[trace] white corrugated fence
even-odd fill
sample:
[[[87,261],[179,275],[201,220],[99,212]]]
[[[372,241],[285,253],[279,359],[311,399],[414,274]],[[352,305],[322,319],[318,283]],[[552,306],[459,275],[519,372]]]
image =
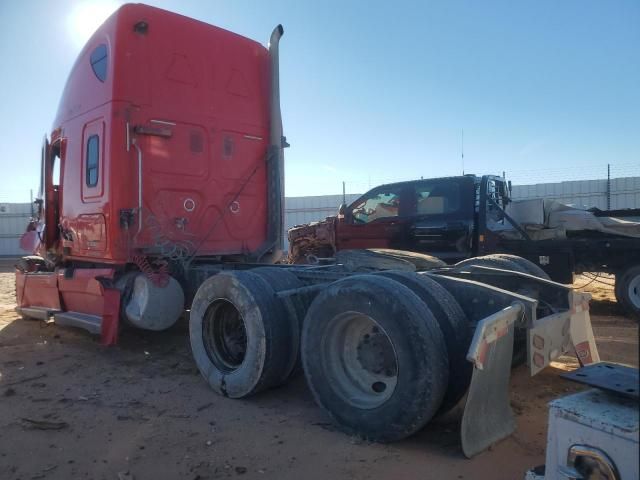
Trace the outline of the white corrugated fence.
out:
[[[607,180],[585,180],[513,186],[513,199],[524,199],[544,197],[580,207],[596,207],[606,211],[608,196],[611,209],[640,208],[640,177],[611,178],[609,192],[607,188]],[[339,206],[343,201],[343,195],[322,195],[324,196],[287,197],[285,201],[285,226],[288,230],[293,226],[323,219],[336,214]],[[27,203],[0,203],[0,256],[17,256],[25,254],[19,249],[19,240],[31,215],[31,205]],[[353,202],[360,194],[346,194],[345,199],[347,204]]]
[[[31,216],[31,204],[27,203],[0,203],[0,256],[19,256],[24,255],[19,246],[20,237],[24,233]]]

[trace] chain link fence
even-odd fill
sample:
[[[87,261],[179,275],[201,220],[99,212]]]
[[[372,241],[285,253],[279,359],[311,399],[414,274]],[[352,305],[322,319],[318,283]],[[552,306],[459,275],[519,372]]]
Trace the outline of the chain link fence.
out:
[[[640,162],[619,162],[608,164],[563,166],[557,168],[519,169],[493,173],[504,176],[513,183],[513,195],[515,199],[537,198],[541,197],[555,199],[561,202],[581,207],[596,207],[604,210],[630,208],[640,208]],[[344,179],[343,185],[335,185],[349,194],[362,193],[378,185],[406,180],[413,180],[417,178],[372,177]]]

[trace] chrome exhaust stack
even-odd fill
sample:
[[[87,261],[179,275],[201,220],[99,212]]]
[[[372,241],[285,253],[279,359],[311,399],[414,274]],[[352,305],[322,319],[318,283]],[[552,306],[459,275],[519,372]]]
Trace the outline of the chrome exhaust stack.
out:
[[[270,104],[270,122],[271,120],[270,142],[271,146],[276,146],[282,151],[284,144],[282,120],[280,104],[279,65],[279,42],[284,32],[282,25],[278,25],[272,32],[268,46],[270,59],[271,75]]]
[[[283,256],[284,242],[284,148],[288,146],[283,133],[282,118],[280,104],[279,66],[279,42],[284,32],[282,25],[278,25],[272,32],[268,46],[270,61],[270,142],[267,153],[267,239],[256,253],[257,260],[270,263],[278,261]]]

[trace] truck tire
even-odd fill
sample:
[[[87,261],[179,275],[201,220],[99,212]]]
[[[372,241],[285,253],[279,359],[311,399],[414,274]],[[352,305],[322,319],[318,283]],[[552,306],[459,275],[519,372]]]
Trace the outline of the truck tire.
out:
[[[511,261],[519,266],[524,272],[537,277],[547,280],[551,280],[550,276],[540,267],[534,263],[529,260],[522,257],[516,255],[506,254],[493,254],[492,257],[497,257],[506,259]]]
[[[386,271],[377,274],[394,280],[406,286],[426,304],[433,314],[443,334],[447,350],[450,375],[447,388],[438,414],[443,414],[455,407],[467,391],[470,383],[472,371],[472,364],[465,358],[471,339],[471,326],[461,307],[455,299],[448,291],[435,281],[427,276],[404,272]]]
[[[524,273],[529,273],[526,269],[511,259],[503,257],[498,254],[493,254],[484,256],[468,258],[459,262],[454,265],[456,267],[482,266],[496,268]]]
[[[416,271],[426,271],[442,267],[446,267],[447,265],[444,261],[433,256],[420,253],[402,250],[373,248],[367,250],[378,254],[400,259],[405,260],[411,263],[415,266]]]
[[[300,346],[300,339],[302,323],[304,319],[308,305],[305,301],[305,297],[300,295],[294,295],[289,297],[289,303],[283,299],[277,299],[281,304],[283,309],[287,314],[287,319],[291,332],[291,341],[290,345],[291,353],[290,357],[291,363],[287,368],[288,372],[287,379],[301,371]],[[249,271],[261,277],[268,282],[275,292],[299,288],[303,286],[302,282],[292,273],[286,269],[277,267],[259,267]]]
[[[264,279],[268,282],[275,292],[299,288],[303,286],[302,282],[291,272],[285,268],[273,267],[260,267],[249,270]],[[296,323],[295,328],[299,330],[302,324],[308,305],[305,305],[301,296],[294,296],[295,301],[292,302],[294,309],[291,313],[291,318]]]
[[[289,375],[294,353],[290,350],[294,335],[286,312],[268,282],[255,273],[246,271],[232,273],[222,272],[204,281],[196,293],[192,303],[189,324],[191,348],[197,367],[214,391],[232,398],[242,398],[283,383]]]
[[[615,281],[615,293],[617,301],[628,314],[636,320],[640,319],[640,265],[631,267],[620,273],[616,274]]]
[[[358,275],[334,282],[317,295],[304,320],[301,345],[303,366],[308,385],[316,401],[345,432],[373,441],[383,442],[400,440],[420,430],[439,409],[447,387],[449,373],[446,348],[442,332],[428,307],[407,287],[391,279],[372,275]]]
[[[414,272],[416,268],[414,264],[403,258],[366,249],[351,249],[337,251],[335,257],[337,263],[342,264],[348,270],[354,272],[369,272],[379,270],[398,270]]]
[[[502,254],[496,254],[469,258],[455,264],[455,267],[474,266],[483,266],[513,271],[523,273],[530,273],[522,266],[513,260],[510,255]],[[512,367],[516,367],[525,363],[527,351],[526,343],[527,339],[525,329],[516,329],[514,333],[514,341],[512,363]]]

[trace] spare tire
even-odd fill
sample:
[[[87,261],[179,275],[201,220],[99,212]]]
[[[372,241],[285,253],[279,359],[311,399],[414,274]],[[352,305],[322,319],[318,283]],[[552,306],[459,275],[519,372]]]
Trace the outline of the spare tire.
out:
[[[405,272],[385,271],[377,274],[395,280],[407,287],[427,305],[433,314],[442,332],[447,349],[449,368],[449,377],[448,386],[438,413],[443,414],[455,407],[465,394],[469,386],[472,372],[472,365],[466,358],[471,339],[471,326],[464,312],[456,300],[447,290],[434,280],[425,275]]]
[[[268,282],[254,272],[223,272],[207,279],[199,288],[193,300],[189,319],[190,340],[193,356],[199,371],[217,393],[233,398],[241,398],[283,383],[289,375],[295,354],[291,348],[294,335],[286,312]]]
[[[340,428],[350,434],[357,435],[373,441],[393,441],[402,439],[421,429],[439,409],[447,387],[449,372],[445,342],[437,322],[428,307],[409,289],[396,281],[376,275],[357,275],[334,282],[317,295],[307,314],[303,327],[301,348],[304,371],[309,386],[316,401],[334,420]]]

